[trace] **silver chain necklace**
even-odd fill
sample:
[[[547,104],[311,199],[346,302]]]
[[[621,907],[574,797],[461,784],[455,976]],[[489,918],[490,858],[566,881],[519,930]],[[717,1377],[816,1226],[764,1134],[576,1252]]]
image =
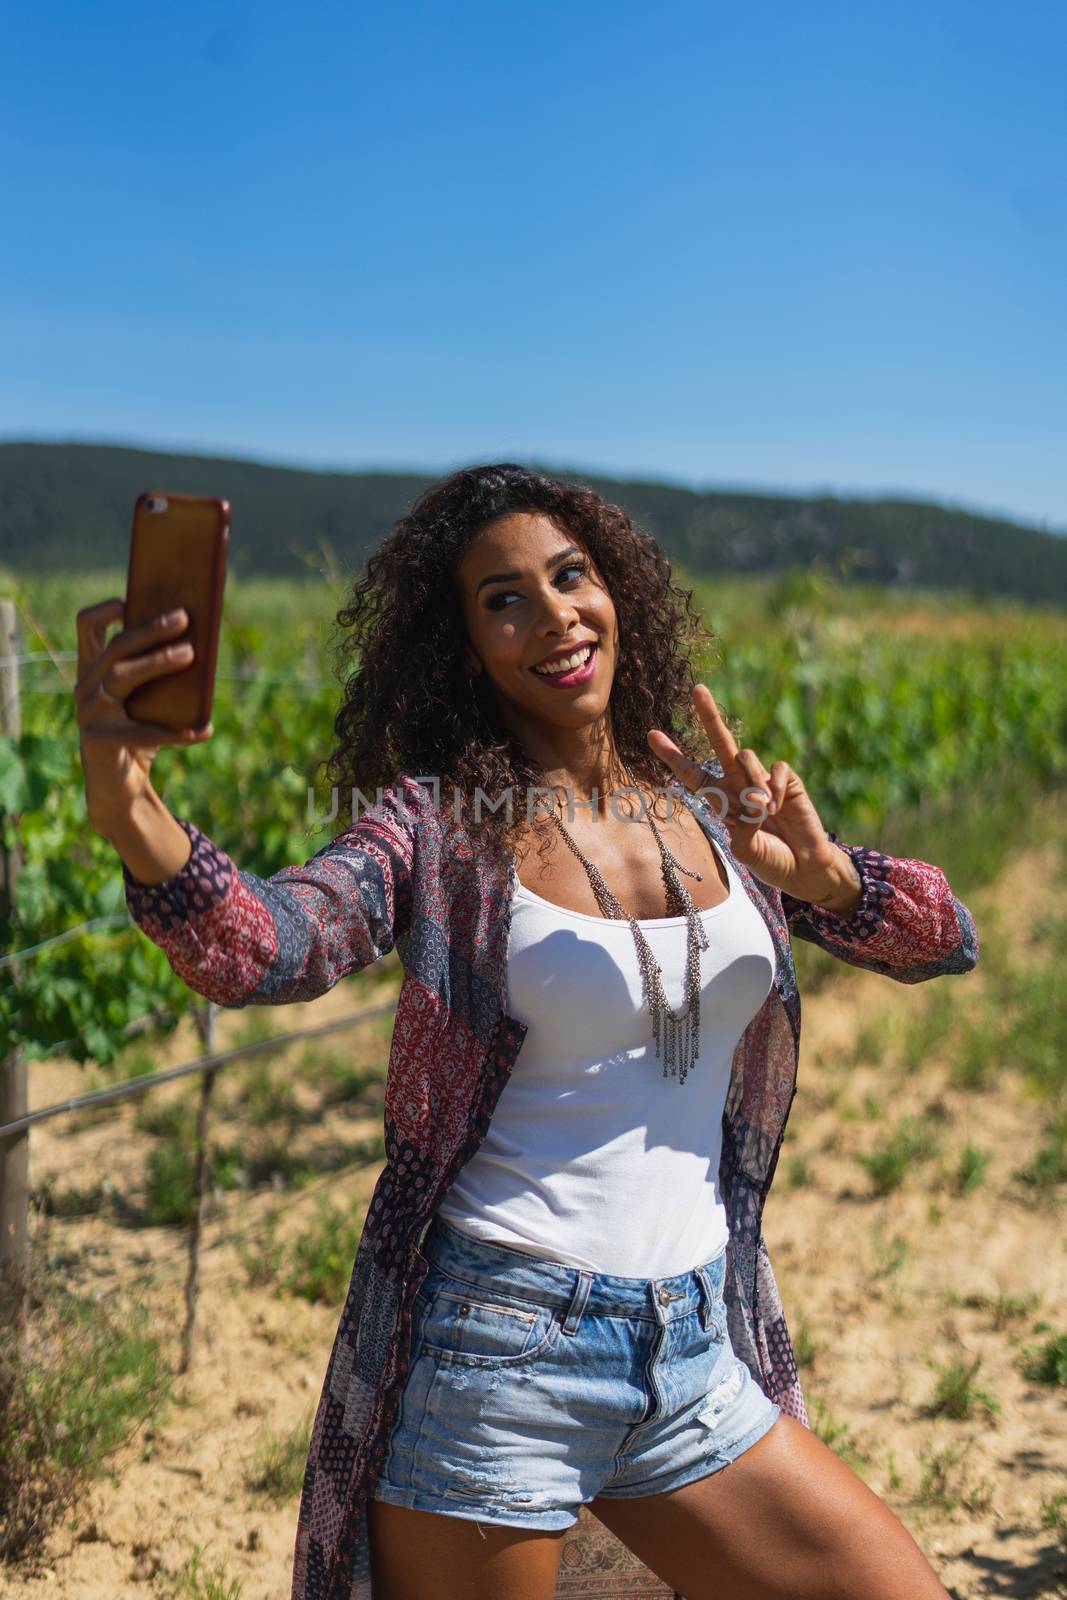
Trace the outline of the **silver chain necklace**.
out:
[[[649,813],[647,819],[659,847],[670,916],[677,913],[671,908],[680,906],[687,919],[687,952],[684,1005],[676,1015],[668,1005],[663,987],[661,967],[654,957],[636,918],[628,915],[607,886],[597,867],[584,856],[564,826],[557,812],[551,814],[565,841],[585,868],[602,914],[610,920],[628,920],[634,939],[644,987],[645,1003],[651,1013],[657,1060],[662,1055],[664,1062],[663,1077],[678,1076],[679,1046],[681,1042],[682,1071],[679,1084],[683,1084],[699,1053],[700,964],[699,952],[708,948],[708,935],[689,893],[677,876],[678,871],[697,881],[704,881],[701,873],[685,867],[672,856]],[[636,788],[626,766],[622,767],[632,788]]]

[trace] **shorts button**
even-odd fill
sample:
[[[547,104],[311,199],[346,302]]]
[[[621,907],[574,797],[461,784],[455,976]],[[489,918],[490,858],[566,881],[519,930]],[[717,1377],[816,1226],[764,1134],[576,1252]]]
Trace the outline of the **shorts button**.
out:
[[[468,1304],[463,1304],[460,1308],[460,1314],[465,1315],[469,1314],[470,1308]]]

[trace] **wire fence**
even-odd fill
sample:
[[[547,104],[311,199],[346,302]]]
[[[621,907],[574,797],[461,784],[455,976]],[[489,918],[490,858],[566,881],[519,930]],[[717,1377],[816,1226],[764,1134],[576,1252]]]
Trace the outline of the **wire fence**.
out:
[[[107,914],[76,925],[29,947],[0,957],[0,968],[21,964],[51,948],[91,931],[101,931],[106,926],[132,927],[136,924],[128,911]]]
[[[257,1057],[282,1050],[296,1043],[322,1038],[395,1011],[395,997],[390,997],[321,1024],[270,1035],[220,1052],[211,1051],[167,1069],[143,1075],[47,1105],[0,1124],[0,1168],[16,1149],[28,1165],[27,1139],[31,1128],[53,1119],[110,1106],[189,1077],[199,1076],[202,1084],[196,1131],[196,1171],[192,1198],[195,1208],[187,1246],[186,1313],[182,1336],[181,1372],[189,1371],[194,1352],[205,1203],[210,1177],[208,1114],[213,1087],[219,1072]],[[22,1289],[16,1269],[5,1289],[11,1290],[8,1311],[17,1323],[23,1322]],[[219,1007],[210,1002],[195,1016],[202,1039],[210,1041]]]
[[[354,1010],[323,1024],[278,1033],[219,1052],[213,1050],[214,1025],[220,1006],[199,999],[190,1010],[202,1048],[194,1059],[30,1110],[25,1057],[17,1042],[0,1062],[0,1277],[0,1322],[13,1327],[20,1342],[25,1332],[29,1202],[29,1134],[35,1126],[65,1116],[97,1112],[185,1078],[200,1079],[195,1141],[195,1165],[180,1372],[189,1368],[194,1350],[201,1246],[210,1173],[209,1120],[212,1095],[219,1073],[258,1057],[359,1025],[395,1009],[395,997]],[[21,733],[20,697],[27,693],[71,695],[69,664],[78,660],[77,652],[52,650],[42,629],[24,612],[35,637],[45,640],[46,650],[22,650],[15,602],[1,601],[0,618],[0,735],[19,740]],[[0,955],[0,966],[17,986],[23,966],[77,938],[104,938],[137,926],[127,909],[85,919],[25,948]],[[224,682],[247,685],[268,683],[311,690],[336,685],[326,677],[263,675],[250,668],[217,674]],[[0,916],[7,919],[13,907],[22,853],[5,845],[0,834]],[[120,1033],[127,1037],[174,1019],[174,1009],[161,1005],[127,1024]],[[21,677],[22,670],[46,663],[61,682],[28,686]],[[51,1047],[50,1056],[74,1041],[66,1040]]]
[[[0,1124],[0,1141],[24,1132],[32,1126],[58,1116],[119,1101],[145,1093],[159,1086],[188,1076],[218,1071],[250,1056],[284,1048],[295,1042],[323,1036],[357,1024],[395,1009],[395,1000],[389,999],[317,1026],[291,1031],[241,1045],[224,1052],[203,1056],[157,1073],[147,1074],[38,1109],[8,1123]]]

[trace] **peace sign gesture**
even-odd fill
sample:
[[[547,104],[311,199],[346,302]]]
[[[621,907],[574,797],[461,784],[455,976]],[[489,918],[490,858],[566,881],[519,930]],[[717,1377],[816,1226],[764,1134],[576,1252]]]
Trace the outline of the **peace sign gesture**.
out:
[[[694,705],[722,767],[724,775],[711,787],[706,772],[660,729],[648,731],[649,746],[690,791],[713,787],[714,791],[708,798],[728,831],[732,853],[763,882],[803,901],[814,901],[845,916],[858,904],[862,885],[849,857],[831,841],[800,776],[784,761],[774,762],[769,773],[753,749],[739,749],[707,685],[698,684],[692,693]]]

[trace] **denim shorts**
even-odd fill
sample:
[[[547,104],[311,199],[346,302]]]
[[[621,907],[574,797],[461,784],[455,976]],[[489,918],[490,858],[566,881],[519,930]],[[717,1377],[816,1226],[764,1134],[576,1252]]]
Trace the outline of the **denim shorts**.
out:
[[[505,1525],[561,1530],[577,1522],[580,1505],[601,1497],[622,1499],[661,1494],[721,1470],[761,1438],[781,1414],[730,1347],[723,1291],[725,1250],[703,1266],[672,1277],[652,1279],[596,1274],[463,1234],[437,1215],[420,1248],[429,1268],[414,1301],[410,1363],[398,1415],[370,1497],[390,1504]]]

